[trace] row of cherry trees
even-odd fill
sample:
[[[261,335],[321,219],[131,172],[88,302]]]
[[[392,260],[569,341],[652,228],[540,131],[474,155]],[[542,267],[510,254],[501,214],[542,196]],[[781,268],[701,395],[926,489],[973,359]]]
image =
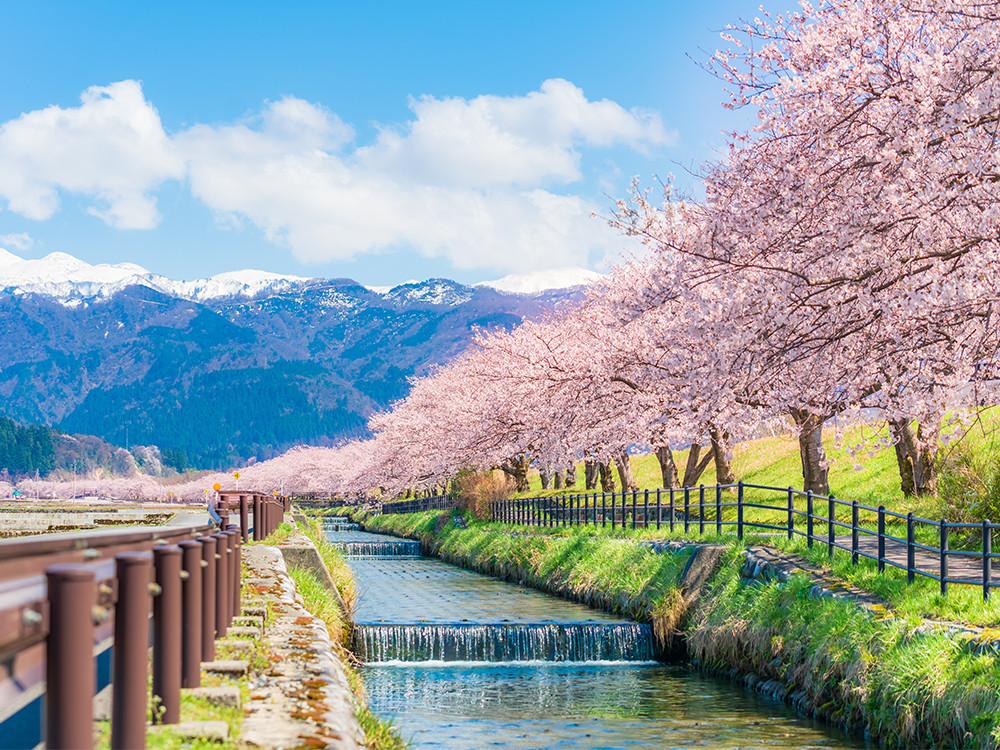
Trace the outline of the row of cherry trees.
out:
[[[620,463],[628,444],[651,443],[662,460],[665,483],[677,481],[669,446],[711,441],[722,480],[732,477],[725,459],[727,441],[756,433],[769,421],[789,417],[798,431],[805,489],[828,494],[828,466],[821,440],[824,421],[852,410],[875,406],[890,424],[905,491],[933,491],[942,417],[947,411],[976,402],[976,370],[990,366],[999,346],[993,313],[997,297],[1000,158],[1000,3],[977,0],[828,0],[786,16],[759,18],[725,35],[729,45],[709,66],[732,86],[731,107],[753,107],[760,119],[752,132],[731,135],[725,157],[705,167],[703,201],[655,200],[637,187],[617,208],[611,222],[646,245],[647,256],[624,264],[592,288],[585,305],[507,333],[482,334],[474,350],[416,384],[410,396],[370,423],[376,434],[357,482],[393,491],[443,482],[464,468],[499,466],[521,482],[530,461],[545,471],[567,470],[579,457]]]
[[[662,199],[636,185],[608,219],[624,233],[639,240],[646,250],[591,287],[583,303],[507,332],[481,333],[470,351],[414,383],[410,395],[370,421],[375,438],[336,449],[301,449],[245,470],[244,486],[268,492],[284,479],[286,492],[383,491],[390,494],[442,486],[462,471],[499,467],[523,487],[531,464],[556,483],[574,482],[577,460],[586,460],[586,482],[611,481],[614,466],[624,487],[632,486],[626,447],[645,443],[656,449],[666,486],[693,483],[711,459],[722,482],[733,480],[727,446],[775,423],[793,423],[799,439],[804,488],[828,495],[828,464],[822,445],[822,426],[832,417],[874,408],[889,424],[905,492],[933,491],[943,415],[976,404],[983,371],[989,371],[998,351],[998,328],[993,317],[1000,275],[1000,143],[1000,2],[975,0],[823,0],[786,16],[764,15],[724,34],[727,46],[706,65],[730,86],[732,108],[751,108],[759,118],[751,132],[731,134],[725,154],[703,168],[704,199],[678,201],[667,184]],[[674,463],[671,447],[693,445],[682,473]],[[195,496],[212,477],[173,492]]]

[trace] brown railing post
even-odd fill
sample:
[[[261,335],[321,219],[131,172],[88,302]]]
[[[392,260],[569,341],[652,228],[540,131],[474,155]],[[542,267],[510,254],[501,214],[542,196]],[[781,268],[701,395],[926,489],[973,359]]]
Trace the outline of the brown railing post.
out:
[[[181,655],[181,615],[182,603],[181,580],[182,552],[179,546],[165,545],[153,549],[155,577],[159,590],[153,601],[153,632],[152,693],[154,701],[160,701],[154,712],[154,722],[166,724],[178,723],[180,716]]]
[[[253,494],[253,537],[254,541],[261,541],[264,537],[261,532],[263,527],[262,510],[262,497],[258,494]]]
[[[118,596],[116,605],[112,667],[113,696],[110,747],[114,750],[128,750],[145,747],[147,700],[147,667],[149,643],[149,617],[151,605],[151,577],[152,555],[147,552],[124,552],[115,557],[118,586]]]
[[[88,750],[93,747],[93,698],[96,686],[96,673],[93,654],[93,609],[97,600],[97,588],[94,571],[78,564],[56,564],[46,570],[47,595],[50,625],[46,643],[46,689],[44,701],[45,748],[58,750],[82,748]]]
[[[239,500],[240,526],[242,543],[246,543],[249,539],[249,506],[248,508],[249,498],[247,495],[240,495]]]
[[[197,539],[202,545],[202,600],[201,661],[212,661],[215,657],[216,602],[217,576],[216,572],[217,564],[216,556],[217,550],[217,541],[212,535]]]
[[[200,686],[200,666],[202,651],[202,581],[203,577],[202,560],[202,543],[192,540],[185,540],[178,545],[182,551],[182,583],[181,666],[182,671],[181,684],[182,688],[194,688]]]
[[[218,533],[211,535],[215,541],[216,566],[215,575],[216,582],[214,602],[215,614],[215,638],[221,638],[226,635],[228,627],[228,612],[230,600],[227,554],[228,538],[225,534]]]
[[[241,609],[241,539],[240,530],[235,527],[231,527],[232,534],[230,552],[231,550],[232,564],[231,578],[232,586],[232,598],[230,624],[235,616],[239,616]]]

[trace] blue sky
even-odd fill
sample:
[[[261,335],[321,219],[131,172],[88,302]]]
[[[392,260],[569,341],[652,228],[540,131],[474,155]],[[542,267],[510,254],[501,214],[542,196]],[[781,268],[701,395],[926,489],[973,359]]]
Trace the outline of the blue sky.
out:
[[[63,250],[92,263],[134,262],[173,278],[190,279],[247,267],[303,276],[352,277],[372,285],[440,275],[470,282],[550,267],[581,265],[601,270],[626,244],[589,213],[606,213],[636,174],[649,185],[654,175],[674,174],[680,187],[697,194],[697,182],[685,171],[712,157],[724,130],[746,128],[750,115],[724,110],[725,87],[696,64],[720,45],[718,30],[758,11],[755,3],[732,0],[601,3],[576,2],[187,3],[2,3],[0,17],[0,245],[26,258]]]

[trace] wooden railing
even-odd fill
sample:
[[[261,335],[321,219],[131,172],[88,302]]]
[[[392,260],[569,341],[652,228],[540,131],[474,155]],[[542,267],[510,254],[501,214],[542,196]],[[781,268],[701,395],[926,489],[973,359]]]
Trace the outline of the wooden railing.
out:
[[[97,683],[95,654],[112,649],[112,693],[111,748],[140,748],[145,746],[150,644],[152,648],[152,682],[159,723],[175,723],[179,720],[180,688],[199,686],[201,662],[214,659],[216,637],[223,636],[240,609],[240,566],[242,542],[267,537],[290,507],[288,499],[246,493],[222,492],[214,509],[222,521],[191,526],[125,527],[94,531],[66,532],[0,540],[0,732],[6,732],[4,723],[41,696],[44,703],[44,725],[33,728],[48,749],[93,747],[93,700]],[[6,740],[35,744],[34,739],[5,736]]]

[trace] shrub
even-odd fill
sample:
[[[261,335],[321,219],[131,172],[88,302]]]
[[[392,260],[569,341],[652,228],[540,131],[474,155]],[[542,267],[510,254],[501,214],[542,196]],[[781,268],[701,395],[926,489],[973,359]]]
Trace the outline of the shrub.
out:
[[[460,475],[455,481],[455,490],[459,500],[459,507],[470,512],[473,517],[478,520],[488,520],[490,516],[490,507],[492,503],[509,499],[514,491],[514,484],[506,475],[496,471],[486,471],[484,472],[467,472]]]
[[[996,446],[990,445],[974,450],[961,446],[954,451],[942,465],[938,483],[938,492],[944,517],[953,522],[972,523],[988,519],[994,522],[1000,521],[1000,453]]]

